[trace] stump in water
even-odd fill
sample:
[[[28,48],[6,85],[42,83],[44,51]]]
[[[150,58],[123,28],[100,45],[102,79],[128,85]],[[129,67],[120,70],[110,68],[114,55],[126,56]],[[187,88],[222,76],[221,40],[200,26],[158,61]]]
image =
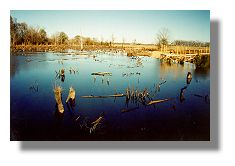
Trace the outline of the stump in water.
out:
[[[56,79],[61,79],[62,82],[64,82],[65,78],[65,69],[62,68],[62,69],[57,72],[58,71],[54,71],[56,72]]]
[[[130,90],[128,86],[126,89],[126,99],[129,100],[130,98]]]
[[[189,85],[192,79],[192,76],[191,72],[188,72],[186,80],[187,85],[188,83]]]
[[[65,76],[65,70],[62,68],[60,72],[60,74],[62,77]]]
[[[61,97],[62,92],[62,88],[59,86],[55,86],[54,89],[55,101],[56,99],[57,107],[59,112],[62,113],[64,112],[64,109],[62,101],[62,95]]]
[[[71,99],[73,102],[75,99],[75,91],[72,86],[71,88],[70,86],[69,94],[67,98],[66,103]]]

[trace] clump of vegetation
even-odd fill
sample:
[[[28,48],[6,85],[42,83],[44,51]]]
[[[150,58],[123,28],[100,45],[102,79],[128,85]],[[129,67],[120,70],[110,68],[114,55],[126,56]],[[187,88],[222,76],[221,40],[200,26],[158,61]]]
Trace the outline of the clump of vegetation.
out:
[[[66,104],[69,100],[74,101],[75,99],[75,91],[73,87],[70,87],[69,92],[69,94],[66,100]]]
[[[196,69],[208,69],[210,66],[210,56],[208,55],[197,55],[194,59],[194,64],[196,65]]]
[[[167,58],[166,61],[167,64],[171,65],[172,63],[172,62],[171,58]]]
[[[180,60],[179,58],[179,64],[183,65],[184,63],[185,58],[181,58]]]
[[[134,53],[133,52],[129,52],[128,51],[127,56],[134,56]]]

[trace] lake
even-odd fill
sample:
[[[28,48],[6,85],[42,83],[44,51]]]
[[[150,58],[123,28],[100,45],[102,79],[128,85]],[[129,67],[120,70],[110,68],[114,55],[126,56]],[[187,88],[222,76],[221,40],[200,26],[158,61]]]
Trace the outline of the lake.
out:
[[[163,141],[174,140],[210,140],[210,71],[197,71],[192,63],[185,63],[184,65],[163,63],[158,59],[147,57],[129,57],[120,53],[88,52],[84,52],[76,54],[68,54],[47,52],[45,53],[32,53],[25,55],[11,55],[10,86],[10,134],[11,140],[144,140],[159,140]],[[170,99],[157,104],[147,105],[138,100],[131,100],[127,101],[126,97],[92,98],[82,98],[81,96],[93,95],[97,96],[112,95],[118,93],[126,94],[126,87],[139,91],[143,91],[146,88],[151,99],[146,98],[146,104],[151,100]],[[63,88],[62,97],[64,109],[64,114],[58,112],[53,90],[55,83]],[[76,92],[75,102],[66,104],[65,101],[68,95],[70,86],[74,88]],[[63,68],[65,69],[65,76],[63,79],[56,77],[56,73]],[[95,72],[111,72],[113,75],[98,76],[90,75]],[[192,79],[190,83],[185,80],[188,72],[192,72]],[[92,122],[98,119],[99,117],[103,117],[100,122],[94,127]],[[75,71],[70,71],[71,67]],[[93,126],[95,130],[90,130]]]

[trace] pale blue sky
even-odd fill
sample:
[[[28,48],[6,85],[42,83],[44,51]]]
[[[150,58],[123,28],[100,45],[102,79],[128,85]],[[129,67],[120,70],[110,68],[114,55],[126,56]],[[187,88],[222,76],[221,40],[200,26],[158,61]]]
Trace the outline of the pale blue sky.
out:
[[[76,11],[69,10],[65,11],[61,10],[11,10],[11,16],[17,18],[17,22],[25,22],[29,25],[43,27],[47,32],[49,36],[56,32],[64,31],[71,38],[81,33],[85,36],[93,37],[100,39],[102,35],[105,40],[110,40],[113,33],[117,42],[121,42],[123,37],[125,38],[126,42],[132,42],[135,38],[138,42],[147,43],[155,43],[156,35],[161,28],[168,28],[170,33],[170,40],[172,41],[178,39],[187,40],[210,41],[210,12],[207,10],[202,11],[196,10],[192,11],[182,10],[169,11],[135,10],[124,11],[120,10],[114,11],[109,10],[103,11],[88,11],[84,10]]]

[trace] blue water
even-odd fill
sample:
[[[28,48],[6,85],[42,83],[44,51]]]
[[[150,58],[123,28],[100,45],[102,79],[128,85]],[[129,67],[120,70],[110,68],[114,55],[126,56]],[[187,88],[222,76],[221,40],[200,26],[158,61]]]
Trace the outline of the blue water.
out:
[[[129,57],[119,54],[89,52],[88,55],[69,55],[47,52],[49,53],[37,53],[26,55],[11,55],[11,76],[10,80],[11,110],[11,140],[210,140],[210,105],[208,96],[210,93],[210,78],[209,71],[196,71],[194,65],[189,63],[182,65],[161,63],[158,59],[147,57]],[[84,95],[111,95],[117,93],[124,93],[127,87],[137,89],[143,91],[146,87],[150,95],[155,100],[160,99],[171,98],[171,100],[154,105],[148,106],[144,105],[139,102],[135,103],[130,101],[127,105],[125,97],[113,98],[80,98]],[[54,96],[53,87],[55,83],[63,88],[62,97],[63,103],[65,110],[62,115],[58,113]],[[75,105],[66,105],[65,101],[71,86],[75,88],[76,94]],[[91,123],[102,115],[103,118],[94,131],[90,132]],[[64,81],[56,77],[56,71],[65,68],[65,77]],[[90,74],[97,71],[104,72],[111,72],[112,76],[94,76]],[[193,78],[189,85],[186,82],[186,76],[188,72],[192,73]],[[180,101],[180,96],[181,88],[188,86],[184,93],[185,100]],[[138,108],[122,114],[121,109]],[[160,91],[157,90],[156,85],[166,80],[166,82],[160,86]],[[74,73],[69,71],[71,66],[79,71]],[[62,65],[59,60],[63,60]]]

